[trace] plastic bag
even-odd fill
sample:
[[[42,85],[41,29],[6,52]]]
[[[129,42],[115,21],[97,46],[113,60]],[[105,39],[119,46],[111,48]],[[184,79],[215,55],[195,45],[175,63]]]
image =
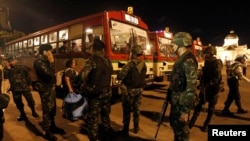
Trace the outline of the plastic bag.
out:
[[[76,120],[83,116],[83,112],[87,105],[87,101],[86,98],[81,95],[81,94],[80,94],[71,93],[67,94],[63,101],[62,109],[63,111],[64,117],[69,119],[72,120]]]

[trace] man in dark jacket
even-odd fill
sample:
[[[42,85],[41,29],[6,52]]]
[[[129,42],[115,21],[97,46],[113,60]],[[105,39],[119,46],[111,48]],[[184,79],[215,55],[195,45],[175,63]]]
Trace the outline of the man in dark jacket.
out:
[[[84,86],[83,87],[84,92],[83,93],[87,98],[88,104],[88,108],[87,121],[86,121],[88,129],[88,136],[90,141],[98,141],[98,129],[98,117],[100,113],[102,124],[104,128],[103,137],[104,141],[110,141],[109,136],[109,132],[111,131],[110,122],[110,118],[109,116],[111,108],[110,100],[112,95],[111,86],[110,87],[111,81],[111,75],[113,71],[113,68],[111,62],[106,56],[104,49],[105,49],[105,45],[101,40],[96,38],[93,43],[93,53],[91,57],[89,59],[84,66],[82,71],[79,74],[83,81]]]
[[[122,80],[124,86],[121,88],[128,92],[123,93],[122,96],[123,117],[123,128],[119,133],[125,136],[129,136],[129,127],[131,115],[131,112],[133,112],[134,129],[134,133],[138,134],[139,130],[139,122],[140,110],[141,98],[141,94],[145,85],[145,80],[147,68],[145,62],[140,58],[143,54],[143,50],[141,46],[137,45],[135,45],[134,47],[133,45],[131,52],[132,54],[131,59],[122,69],[119,73],[117,77],[118,80]]]
[[[65,134],[65,132],[63,129],[59,128],[55,125],[56,103],[56,98],[55,85],[56,81],[55,72],[55,65],[54,58],[52,52],[52,46],[48,44],[44,44],[39,47],[39,54],[42,56],[36,60],[35,61],[33,65],[35,71],[38,79],[38,81],[37,85],[39,94],[40,94],[42,107],[43,115],[43,120],[41,124],[43,128],[45,131],[45,138],[51,141],[54,141],[58,139],[52,134],[54,133]]]
[[[201,85],[199,97],[200,101],[199,102],[196,106],[194,110],[194,113],[191,120],[189,124],[190,129],[194,126],[195,122],[199,115],[205,102],[208,102],[208,110],[207,117],[201,129],[202,131],[206,132],[209,124],[212,118],[219,95],[218,95],[220,91],[221,87],[222,75],[221,73],[222,69],[222,62],[221,60],[216,58],[215,56],[216,54],[216,50],[214,46],[208,46],[204,51],[205,60],[205,64],[203,68],[202,69],[202,75],[200,83]]]
[[[173,128],[174,136],[174,141],[188,141],[190,133],[188,126],[188,116],[190,111],[193,106],[195,98],[196,93],[197,75],[197,70],[198,66],[197,61],[195,57],[192,53],[189,48],[191,47],[192,43],[192,37],[189,33],[183,32],[179,32],[174,35],[172,48],[174,52],[178,55],[178,60],[174,64],[171,76],[170,84],[168,94],[170,97],[171,108],[169,118],[171,127]]]
[[[32,96],[31,91],[33,89],[31,83],[32,83],[30,75],[30,68],[24,65],[17,65],[17,60],[14,56],[10,56],[5,60],[9,63],[8,72],[8,77],[10,84],[10,90],[11,90],[13,95],[13,99],[15,103],[17,108],[20,112],[20,116],[16,119],[19,121],[25,120],[27,118],[24,109],[24,105],[22,101],[22,96],[24,96],[26,98],[28,105],[30,108],[32,112],[32,116],[34,117],[38,117],[38,115],[35,110],[35,102]]]
[[[244,80],[245,81],[249,84],[250,83],[250,79],[243,75],[243,68],[246,62],[247,58],[248,57],[244,54],[241,54],[237,55],[234,61],[234,62],[227,67],[227,83],[229,88],[229,92],[226,100],[225,103],[224,110],[223,108],[222,114],[227,115],[231,115],[233,114],[229,109],[234,100],[238,110],[237,111],[238,114],[243,114],[248,113],[248,110],[244,109],[241,102],[241,96],[239,88],[240,83],[240,80]]]

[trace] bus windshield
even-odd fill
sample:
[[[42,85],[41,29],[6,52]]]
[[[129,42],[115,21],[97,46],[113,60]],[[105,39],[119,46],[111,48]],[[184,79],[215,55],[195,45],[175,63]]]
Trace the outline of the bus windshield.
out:
[[[141,45],[144,51],[144,55],[152,55],[152,51],[150,46],[149,41],[148,35],[146,30],[127,24],[112,20],[111,21],[110,36],[112,47],[112,52],[118,54],[128,54],[130,51],[131,47],[135,46],[133,45]]]
[[[159,38],[158,42],[159,40],[159,48],[160,56],[165,57],[176,57],[176,54],[171,51],[172,47],[171,49],[171,40],[161,37],[157,37]]]

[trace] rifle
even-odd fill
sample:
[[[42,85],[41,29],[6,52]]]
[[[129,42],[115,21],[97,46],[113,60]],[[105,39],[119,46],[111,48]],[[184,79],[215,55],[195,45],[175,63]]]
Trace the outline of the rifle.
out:
[[[166,98],[163,104],[160,116],[159,122],[157,126],[158,126],[158,127],[155,134],[155,139],[156,139],[161,125],[163,121],[165,115],[168,105],[169,102],[171,98],[171,91],[169,88],[167,91]]]

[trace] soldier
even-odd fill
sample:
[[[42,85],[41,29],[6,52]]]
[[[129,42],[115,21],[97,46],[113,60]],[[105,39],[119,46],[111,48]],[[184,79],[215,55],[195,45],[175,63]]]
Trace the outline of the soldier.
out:
[[[109,141],[110,141],[109,137],[109,133],[111,130],[109,113],[110,115],[111,105],[110,101],[111,99],[112,93],[110,85],[111,83],[111,75],[113,71],[113,68],[110,60],[106,57],[104,49],[105,49],[105,44],[99,39],[94,39],[93,46],[93,53],[91,57],[89,59],[84,66],[82,71],[78,74],[82,78],[83,84],[83,90],[84,90],[83,94],[86,96],[88,104],[88,111],[86,123],[87,123],[88,131],[88,136],[90,141],[97,141],[98,139],[98,117],[100,113],[102,124],[103,128],[104,126],[103,138],[104,140]]]
[[[228,66],[227,71],[227,82],[229,89],[229,91],[227,99],[226,99],[224,108],[222,112],[222,113],[226,115],[230,115],[234,114],[230,112],[229,108],[234,99],[235,101],[235,103],[238,109],[237,112],[239,114],[243,114],[249,112],[243,108],[240,99],[241,101],[241,98],[239,88],[239,81],[243,79],[244,80],[249,83],[250,83],[250,79],[243,75],[243,65],[244,65],[247,58],[248,57],[244,54],[240,54],[238,55],[237,55],[233,63]]]
[[[20,112],[20,116],[16,119],[19,121],[22,121],[27,119],[24,109],[24,105],[22,101],[22,95],[26,98],[28,105],[30,108],[32,112],[32,116],[35,117],[39,117],[35,110],[35,102],[30,91],[33,90],[32,85],[31,86],[32,82],[30,75],[30,68],[24,65],[17,65],[17,61],[15,57],[13,56],[9,56],[6,60],[9,64],[6,72],[8,73],[8,77],[10,84],[10,90],[12,91],[13,99],[15,103],[17,108]]]
[[[0,109],[0,141],[2,141],[4,132],[3,127],[5,119],[4,118],[4,114],[3,109]]]
[[[54,141],[58,139],[52,134],[54,133],[65,134],[65,132],[63,129],[59,128],[55,125],[56,103],[55,82],[56,84],[55,69],[55,65],[54,58],[52,52],[52,46],[48,44],[44,44],[39,47],[39,54],[42,56],[36,60],[34,62],[33,66],[36,73],[38,79],[38,83],[35,85],[37,85],[39,94],[40,94],[42,107],[43,115],[43,120],[41,124],[43,129],[45,130],[45,138],[51,141]]]
[[[124,85],[122,85],[121,89],[125,91],[122,95],[123,118],[123,127],[122,131],[117,132],[124,136],[129,136],[129,129],[130,117],[131,117],[130,113],[133,112],[134,132],[136,135],[139,131],[139,122],[140,110],[141,98],[141,94],[145,85],[145,80],[147,68],[145,62],[139,57],[144,54],[143,53],[142,47],[138,45],[134,45],[136,46],[133,46],[131,51],[132,53],[131,59],[122,69],[119,73],[117,77],[118,80],[122,80],[122,81]]]
[[[207,117],[205,121],[201,130],[205,132],[207,131],[208,125],[210,122],[214,113],[215,107],[216,106],[219,95],[218,95],[220,91],[221,87],[222,75],[221,73],[222,69],[222,62],[221,60],[216,58],[215,56],[216,54],[216,50],[214,46],[208,46],[204,51],[203,53],[205,58],[205,63],[203,68],[202,69],[202,74],[200,83],[201,89],[200,87],[199,99],[200,99],[199,103],[195,106],[193,115],[191,120],[189,124],[189,126],[191,129],[194,125],[199,115],[203,105],[207,102],[209,103],[208,108],[208,112]]]
[[[168,90],[168,94],[171,105],[170,116],[169,115],[170,124],[173,129],[174,135],[174,141],[188,141],[190,133],[188,125],[188,116],[191,109],[193,105],[195,98],[196,91],[197,75],[197,71],[198,65],[195,57],[192,53],[189,48],[192,44],[192,38],[190,34],[185,32],[179,32],[174,35],[173,40],[173,44],[172,48],[174,52],[178,55],[178,60],[174,64],[173,69],[171,75],[170,85]]]

